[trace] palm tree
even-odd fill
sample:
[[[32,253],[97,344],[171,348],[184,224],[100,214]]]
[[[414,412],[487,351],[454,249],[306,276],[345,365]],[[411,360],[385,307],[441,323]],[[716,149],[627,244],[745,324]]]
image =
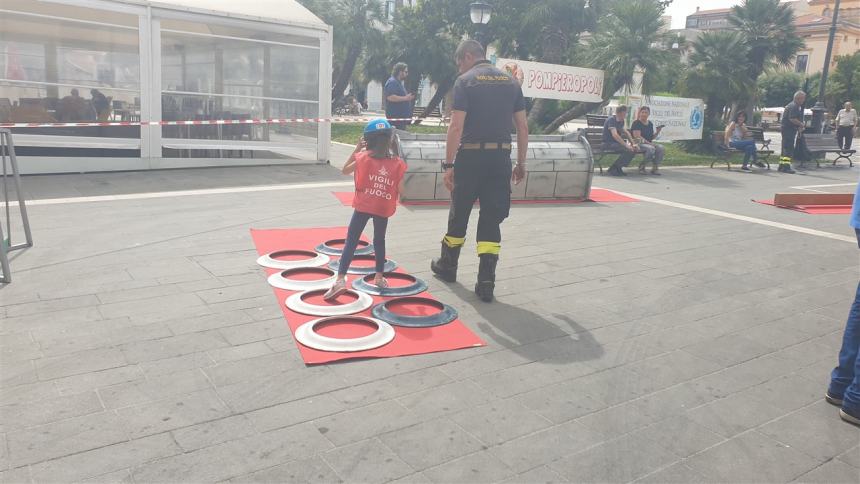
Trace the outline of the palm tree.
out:
[[[755,82],[767,69],[777,66],[784,66],[790,64],[797,53],[804,45],[803,39],[797,35],[794,23],[794,14],[789,4],[780,4],[779,0],[746,0],[740,5],[733,6],[728,21],[741,36],[747,48],[745,66],[749,79]],[[751,113],[756,103],[756,92],[754,87],[747,91],[747,111]]]
[[[704,97],[706,107],[706,116],[712,126],[718,124],[725,107],[755,87],[755,82],[749,78],[749,70],[743,61],[748,56],[748,47],[740,33],[732,31],[716,31],[702,33],[693,43],[693,51],[689,58],[689,68],[682,82],[683,87],[682,91],[687,95]]]
[[[352,78],[356,64],[367,44],[375,37],[381,37],[382,33],[377,27],[382,20],[383,16],[381,3],[376,0],[335,0],[330,3],[330,7],[337,17],[334,26],[335,45],[337,49],[342,49],[343,60],[336,70],[332,90],[332,100],[336,100],[342,97]]]
[[[620,89],[633,87],[636,72],[643,72],[641,87],[643,93],[651,93],[652,83],[650,72],[658,71],[667,61],[671,53],[662,48],[665,43],[665,37],[662,31],[662,16],[664,7],[657,0],[617,0],[609,5],[609,10],[600,20],[596,30],[588,45],[587,61],[589,65],[605,71],[604,84],[604,104]],[[554,132],[563,124],[592,110],[596,105],[592,103],[578,103],[557,118],[545,129],[546,133]]]
[[[595,21],[594,8],[586,8],[586,0],[540,0],[530,4],[525,14],[524,25],[527,31],[536,32],[539,40],[537,60],[551,64],[563,64],[568,56],[572,46],[577,40],[580,33],[589,28],[593,28]],[[549,99],[536,99],[529,113],[529,122],[536,122],[542,117]]]

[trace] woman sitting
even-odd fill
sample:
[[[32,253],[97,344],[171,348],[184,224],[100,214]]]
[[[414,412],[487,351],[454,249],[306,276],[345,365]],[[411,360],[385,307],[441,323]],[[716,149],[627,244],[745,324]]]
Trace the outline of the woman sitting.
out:
[[[757,151],[756,142],[752,139],[746,124],[746,115],[745,111],[739,111],[735,116],[734,120],[728,125],[725,131],[725,144],[729,147],[744,152],[744,158],[741,170],[746,171],[751,171],[749,165],[750,161],[758,167],[762,169],[765,165],[757,160]]]

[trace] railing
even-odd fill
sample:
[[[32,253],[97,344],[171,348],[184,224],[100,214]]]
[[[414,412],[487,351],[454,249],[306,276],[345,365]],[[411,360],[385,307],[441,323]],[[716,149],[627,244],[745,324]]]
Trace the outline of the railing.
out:
[[[0,129],[0,161],[2,161],[2,188],[6,229],[4,233],[2,222],[0,225],[0,268],[2,272],[0,276],[0,283],[11,283],[11,269],[8,254],[12,251],[32,247],[33,243],[23,192],[21,186],[20,176],[11,131],[7,129]],[[13,246],[12,239],[11,206],[9,181],[10,177],[14,185],[17,198],[17,207],[20,214],[25,238],[25,242]]]

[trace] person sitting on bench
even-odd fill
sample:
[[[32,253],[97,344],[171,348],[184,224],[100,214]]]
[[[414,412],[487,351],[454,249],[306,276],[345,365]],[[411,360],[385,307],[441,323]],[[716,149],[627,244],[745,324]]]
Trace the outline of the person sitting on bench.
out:
[[[729,147],[744,152],[744,157],[741,169],[744,171],[750,171],[750,161],[758,167],[762,168],[766,165],[757,160],[757,148],[755,140],[751,139],[751,135],[746,125],[746,112],[742,110],[737,112],[733,120],[727,127],[725,131],[725,144]]]
[[[619,105],[616,109],[615,115],[607,118],[603,128],[603,147],[604,151],[620,152],[620,155],[608,170],[608,174],[612,176],[626,176],[622,168],[628,166],[639,150],[631,143],[624,140],[623,135],[629,140],[633,139],[632,135],[625,127],[625,118],[628,111],[628,107],[624,105]]]

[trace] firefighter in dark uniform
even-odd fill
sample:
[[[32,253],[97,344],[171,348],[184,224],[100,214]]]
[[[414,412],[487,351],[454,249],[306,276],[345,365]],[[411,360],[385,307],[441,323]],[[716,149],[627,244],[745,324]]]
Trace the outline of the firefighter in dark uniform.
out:
[[[431,269],[439,277],[448,282],[455,282],[460,252],[465,240],[469,217],[475,200],[480,200],[480,211],[477,229],[477,250],[480,260],[479,269],[475,292],[483,301],[492,302],[495,283],[495,271],[499,256],[501,239],[500,224],[509,215],[510,205],[511,182],[517,184],[525,178],[526,172],[525,160],[528,146],[528,131],[523,94],[520,85],[508,74],[496,68],[486,59],[483,47],[473,39],[460,43],[456,53],[456,61],[460,74],[453,87],[453,109],[447,135],[446,157],[444,181],[452,196],[447,232],[442,241],[440,258],[431,261]],[[511,167],[511,133],[515,127],[517,135],[517,166]]]
[[[785,106],[781,121],[781,132],[782,140],[781,153],[778,172],[793,174],[796,172],[792,169],[792,160],[799,161],[803,159],[802,152],[805,148],[805,143],[802,139],[802,134],[804,127],[804,104],[806,97],[806,93],[802,91],[797,91],[794,95],[792,102]]]

